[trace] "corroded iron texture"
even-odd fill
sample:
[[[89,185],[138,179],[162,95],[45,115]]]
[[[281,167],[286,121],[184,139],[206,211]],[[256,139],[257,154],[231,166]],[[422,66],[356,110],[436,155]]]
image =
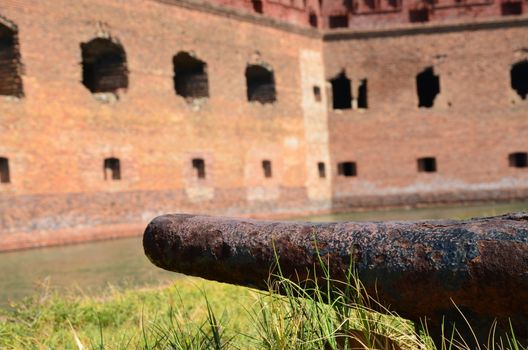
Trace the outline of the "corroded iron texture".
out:
[[[284,274],[289,277],[298,274],[302,278],[317,262],[317,251],[328,259],[335,278],[342,278],[352,259],[360,277],[370,293],[375,293],[380,301],[401,315],[415,321],[427,319],[431,333],[438,332],[444,315],[448,323],[456,322],[463,329],[459,313],[453,305],[453,301],[469,320],[480,339],[484,340],[493,320],[497,318],[501,329],[507,329],[510,318],[519,338],[528,338],[528,212],[501,216],[461,221],[311,223],[273,222],[190,215],[167,215],[156,218],[147,226],[143,242],[146,255],[157,266],[169,270],[219,281],[261,288],[265,288],[276,252]]]

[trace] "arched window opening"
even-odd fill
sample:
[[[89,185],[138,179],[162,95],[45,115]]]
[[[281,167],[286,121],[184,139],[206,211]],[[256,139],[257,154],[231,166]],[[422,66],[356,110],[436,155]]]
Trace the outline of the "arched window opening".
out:
[[[104,161],[104,179],[108,181],[109,180],[121,180],[121,173],[120,160],[117,158],[106,158]]]
[[[185,52],[180,52],[173,58],[174,78],[174,87],[177,94],[185,98],[190,100],[209,97],[209,91],[207,69],[206,63],[192,56]]]
[[[4,157],[0,157],[0,183],[10,183],[10,177],[9,164],[8,159]]]
[[[126,54],[122,46],[108,39],[102,38],[96,38],[87,43],[81,43],[83,74],[82,83],[93,93],[116,93],[121,89],[128,89],[128,72]]]
[[[526,99],[528,92],[528,60],[524,60],[513,65],[510,72],[511,82],[511,86],[517,93],[522,99]]]
[[[258,65],[249,65],[246,69],[245,75],[247,84],[247,97],[248,101],[256,101],[263,104],[268,103],[272,103],[276,101],[276,93],[274,76],[273,72],[262,66]]]
[[[440,92],[440,83],[439,76],[434,74],[433,67],[428,67],[423,71],[416,76],[416,81],[417,91],[419,102],[418,107],[425,107],[429,108],[433,106],[435,98]]]
[[[4,25],[0,24],[0,95],[8,96],[23,97],[23,87],[20,73],[21,61],[19,50],[17,31],[11,29]]]
[[[510,167],[520,168],[524,168],[528,167],[528,153],[526,152],[514,152],[516,153],[511,153],[508,158]]]
[[[333,109],[350,109],[352,106],[351,81],[347,78],[346,73],[342,72],[330,80],[332,86],[333,102]]]

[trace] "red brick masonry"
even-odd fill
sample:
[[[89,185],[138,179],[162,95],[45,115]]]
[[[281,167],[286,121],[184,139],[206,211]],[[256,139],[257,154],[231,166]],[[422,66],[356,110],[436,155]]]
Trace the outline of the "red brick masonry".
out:
[[[528,148],[528,102],[511,87],[511,68],[528,60],[528,16],[501,13],[501,2],[440,10],[441,1],[425,7],[432,13],[427,24],[409,21],[410,2],[396,3],[401,9],[398,15],[382,10],[388,3],[375,3],[372,17],[362,14],[366,1],[341,9],[342,1],[306,1],[263,1],[261,5],[245,1],[129,0],[125,2],[101,0],[5,0],[0,6],[0,24],[16,35],[16,49],[19,55],[22,96],[0,96],[0,176],[8,165],[9,181],[0,180],[0,251],[135,234],[154,216],[172,211],[229,215],[279,215],[392,206],[528,198],[528,168],[521,163]],[[100,38],[122,48],[126,55],[127,86],[113,93],[93,94],[84,84],[81,44]],[[175,93],[173,57],[183,51],[205,63],[209,97],[199,99],[185,98]],[[272,103],[248,102],[246,69],[250,64],[263,67],[272,75],[277,99]],[[439,91],[431,108],[418,107],[416,76],[429,68],[439,79]],[[342,72],[350,82],[349,109],[334,109],[332,80]],[[119,159],[120,180],[105,179],[104,159]],[[329,17],[347,15],[349,28],[327,30]],[[419,171],[418,159],[434,157],[434,172]],[[193,158],[204,162],[206,178],[198,178]],[[316,12],[318,28],[309,28],[311,10]],[[263,171],[263,161],[271,161],[271,178]],[[352,177],[344,170],[349,163],[356,166]]]

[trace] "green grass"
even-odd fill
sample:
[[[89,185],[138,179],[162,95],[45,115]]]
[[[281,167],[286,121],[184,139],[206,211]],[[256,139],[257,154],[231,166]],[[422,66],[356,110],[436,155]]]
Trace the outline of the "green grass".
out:
[[[159,338],[159,332],[176,324],[181,325],[181,331],[189,335],[203,327],[203,323],[209,320],[208,305],[215,316],[220,315],[221,320],[230,331],[223,336],[248,332],[249,323],[248,306],[253,305],[257,299],[256,293],[250,289],[193,278],[184,278],[168,287],[149,290],[108,290],[105,295],[97,297],[79,296],[76,292],[66,295],[44,290],[41,294],[12,305],[12,309],[0,311],[0,349],[78,349],[78,341],[87,349],[148,349],[154,346],[155,340]]]
[[[215,349],[309,350],[374,349],[404,349],[435,350],[431,340],[424,332],[417,334],[412,324],[387,310],[383,313],[374,312],[372,306],[381,307],[365,293],[360,282],[350,270],[348,281],[336,287],[335,282],[330,279],[324,263],[319,275],[306,283],[298,284],[279,276],[266,292],[193,278],[180,279],[171,286],[152,290],[109,290],[104,296],[96,297],[73,295],[63,295],[44,289],[41,294],[13,305],[11,309],[0,314],[0,349],[140,349],[144,350],[165,349]],[[523,350],[511,335],[508,339],[498,339],[482,349],[498,350],[502,349]],[[464,338],[451,342],[446,341],[442,349],[469,349],[463,344]]]

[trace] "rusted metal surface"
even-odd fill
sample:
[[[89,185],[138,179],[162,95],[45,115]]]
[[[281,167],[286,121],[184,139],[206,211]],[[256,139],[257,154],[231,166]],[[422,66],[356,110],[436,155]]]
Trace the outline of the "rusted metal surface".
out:
[[[429,328],[433,335],[438,332],[443,317],[463,328],[459,312],[453,307],[453,302],[463,311],[481,340],[485,339],[492,321],[496,318],[502,328],[507,330],[510,319],[518,337],[528,339],[528,213],[517,213],[502,216],[460,221],[384,222],[297,223],[293,222],[273,222],[190,215],[167,215],[156,218],[147,227],[143,241],[146,255],[156,265],[164,269],[224,282],[260,288],[265,288],[276,253],[284,275],[304,277],[317,261],[317,251],[328,259],[335,278],[342,278],[352,259],[362,281],[371,293],[375,292],[380,301],[404,317],[416,321],[427,319]]]

